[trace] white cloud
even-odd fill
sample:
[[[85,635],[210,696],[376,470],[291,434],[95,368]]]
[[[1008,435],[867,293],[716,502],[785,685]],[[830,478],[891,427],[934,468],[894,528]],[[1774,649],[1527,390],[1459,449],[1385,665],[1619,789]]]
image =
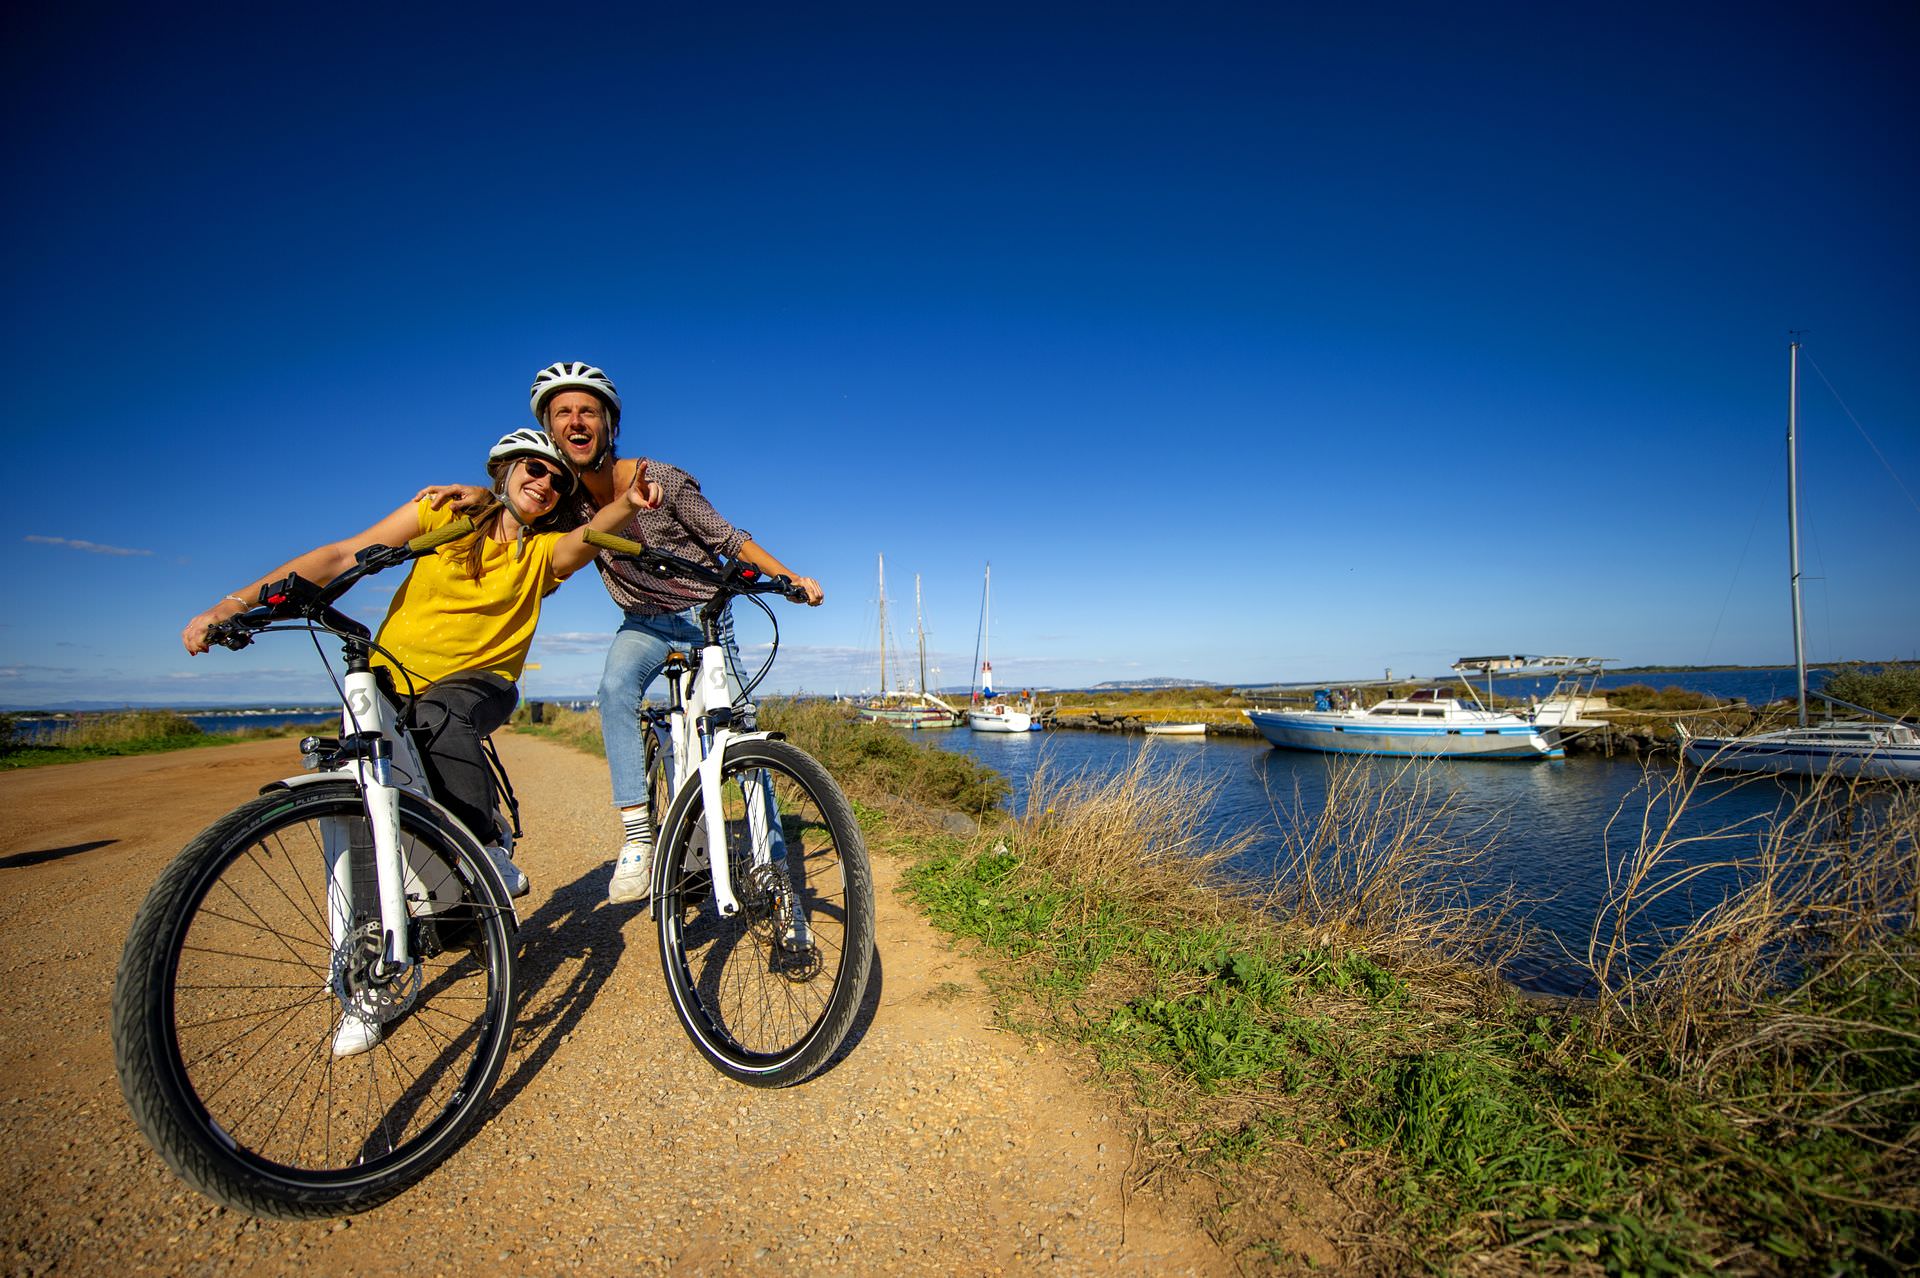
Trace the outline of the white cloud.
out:
[[[22,539],[31,543],[64,547],[96,554],[115,556],[151,556],[155,553],[151,550],[119,547],[82,540],[29,534]]]
[[[612,632],[558,632],[540,634],[536,641],[543,655],[604,654],[613,639]]]

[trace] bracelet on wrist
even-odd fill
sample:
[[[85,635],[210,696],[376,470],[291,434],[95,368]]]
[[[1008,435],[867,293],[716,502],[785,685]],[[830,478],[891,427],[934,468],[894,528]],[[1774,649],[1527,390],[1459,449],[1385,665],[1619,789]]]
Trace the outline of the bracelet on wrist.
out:
[[[240,604],[243,609],[248,609],[254,606],[246,600],[234,594],[228,593],[224,598]]]

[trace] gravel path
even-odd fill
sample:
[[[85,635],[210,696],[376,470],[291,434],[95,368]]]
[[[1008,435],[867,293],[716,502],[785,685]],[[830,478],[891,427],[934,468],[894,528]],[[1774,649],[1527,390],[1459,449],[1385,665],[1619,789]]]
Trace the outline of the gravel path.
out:
[[[521,903],[525,1002],[493,1112],[463,1148],[421,1184],[377,1210],[346,1220],[298,1224],[254,1220],[214,1206],[178,1183],[130,1122],[114,1076],[107,1023],[113,973],[133,912],[160,869],[194,833],[294,762],[283,740],[0,773],[0,970],[6,1030],[0,1036],[0,1139],[8,1182],[0,1251],[6,1274],[134,1272],[456,1274],[507,1261],[513,1272],[1011,1272],[1219,1274],[1233,1269],[1202,1233],[1141,1197],[1122,1203],[1130,1137],[1100,1100],[1049,1054],[992,1028],[975,968],[893,895],[900,863],[877,857],[878,956],[854,1051],[800,1088],[769,1092],[728,1083],[697,1057],[668,1009],[647,920],[603,900],[614,826],[603,763],[543,740],[503,737],[528,831],[518,854],[535,887]]]

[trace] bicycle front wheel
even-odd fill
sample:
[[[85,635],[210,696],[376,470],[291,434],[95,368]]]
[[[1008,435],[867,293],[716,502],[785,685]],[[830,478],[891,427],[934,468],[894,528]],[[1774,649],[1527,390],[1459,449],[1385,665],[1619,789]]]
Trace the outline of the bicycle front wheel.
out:
[[[780,740],[754,738],[729,744],[722,764],[724,812],[712,821],[697,783],[684,787],[668,816],[655,871],[654,905],[663,970],[676,1012],[693,1043],[712,1064],[730,1077],[757,1086],[788,1086],[817,1072],[843,1043],[860,1006],[873,956],[873,887],[866,849],[850,804],[824,767],[796,747]],[[707,847],[710,829],[723,839],[738,913],[722,918],[714,898]]]
[[[382,973],[371,838],[358,789],[344,780],[275,790],[233,812],[197,837],[162,874],[134,920],[117,976],[113,1016],[116,1062],[124,1094],[140,1129],[184,1181],[227,1206],[258,1215],[301,1219],[364,1210],[402,1190],[447,1156],[478,1117],[508,1053],[516,991],[511,913],[468,841],[432,807],[405,795],[400,813],[413,966],[404,974]],[[335,867],[349,859],[352,885]]]

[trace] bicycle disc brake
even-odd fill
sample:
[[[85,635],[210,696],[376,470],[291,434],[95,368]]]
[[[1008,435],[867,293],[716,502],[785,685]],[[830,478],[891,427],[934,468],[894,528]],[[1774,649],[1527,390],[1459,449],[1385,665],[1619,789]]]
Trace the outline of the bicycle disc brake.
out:
[[[810,982],[822,970],[821,958],[797,901],[797,895],[783,865],[766,864],[753,867],[747,879],[747,892],[742,902],[749,914],[751,931],[769,943],[770,969],[794,983]]]
[[[331,988],[344,1007],[378,1023],[391,1022],[408,1010],[417,998],[423,985],[423,968],[419,962],[410,963],[403,971],[383,976],[375,975],[384,951],[382,930],[378,919],[369,919],[335,949],[332,961]]]

